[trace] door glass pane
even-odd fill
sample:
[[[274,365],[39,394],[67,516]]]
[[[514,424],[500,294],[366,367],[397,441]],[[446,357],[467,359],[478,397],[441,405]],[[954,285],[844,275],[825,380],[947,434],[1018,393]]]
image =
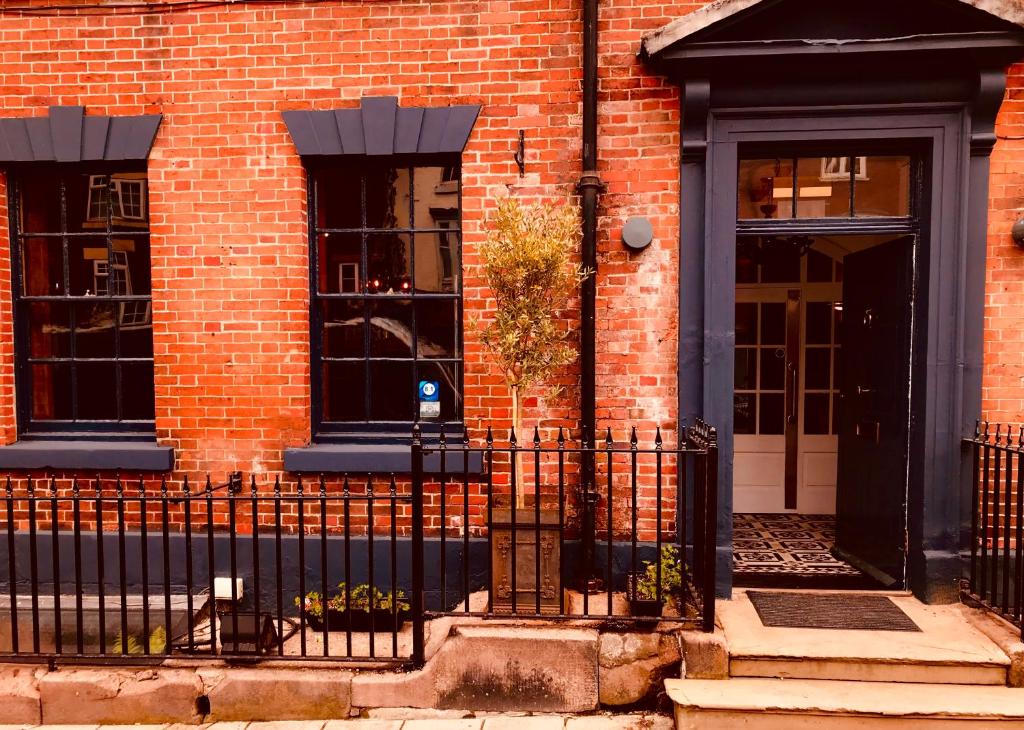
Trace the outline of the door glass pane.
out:
[[[833,278],[832,273],[832,258],[823,253],[813,250],[808,250],[807,259],[807,281],[812,283],[823,282],[831,282]]]
[[[756,239],[746,238],[740,238],[737,243],[736,260],[736,282],[740,284],[757,283],[758,265],[759,247]]]
[[[782,435],[785,430],[784,395],[780,394],[761,394],[760,399],[759,428],[759,433],[763,435]]]
[[[740,161],[738,181],[738,216],[742,219],[782,219],[792,217],[793,181],[793,159],[752,159]]]
[[[806,306],[806,344],[812,345],[830,344],[831,340],[830,326],[832,317],[832,304],[827,302],[809,302]]]
[[[738,303],[736,306],[736,345],[752,344],[756,344],[757,340],[757,303]]]
[[[786,305],[782,303],[765,303],[761,305],[761,344],[768,345],[785,345]]]
[[[734,387],[738,390],[755,390],[757,386],[756,376],[757,348],[736,348]]]
[[[817,218],[850,217],[850,173],[851,157],[815,157],[799,159],[798,164],[798,194],[796,218]]]
[[[899,216],[910,216],[911,160],[909,156],[871,156],[857,158],[860,162],[857,171],[854,206],[856,217]]]
[[[766,240],[761,249],[761,283],[798,283],[801,279],[801,261],[798,248],[791,237],[774,237]]]
[[[742,435],[751,435],[756,433],[756,395],[752,394],[734,394],[734,433]]]
[[[806,394],[804,408],[804,433],[810,435],[827,435],[829,431],[829,394]]]
[[[812,390],[829,390],[830,386],[830,374],[831,352],[830,348],[821,347],[817,348],[807,348],[805,352],[805,388]]]
[[[761,390],[783,390],[785,386],[785,351],[781,348],[766,348],[761,350],[761,373],[760,386]]]

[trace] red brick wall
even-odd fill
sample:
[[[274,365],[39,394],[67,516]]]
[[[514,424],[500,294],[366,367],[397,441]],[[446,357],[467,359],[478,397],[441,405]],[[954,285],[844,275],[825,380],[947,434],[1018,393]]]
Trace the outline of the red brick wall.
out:
[[[983,394],[983,415],[994,422],[1024,423],[1024,251],[1016,248],[1010,234],[1014,222],[1024,216],[1024,65],[1019,64],[1012,67],[1008,76],[1008,91],[998,118],[996,131],[999,138],[991,159],[990,198],[985,320],[985,364]]]

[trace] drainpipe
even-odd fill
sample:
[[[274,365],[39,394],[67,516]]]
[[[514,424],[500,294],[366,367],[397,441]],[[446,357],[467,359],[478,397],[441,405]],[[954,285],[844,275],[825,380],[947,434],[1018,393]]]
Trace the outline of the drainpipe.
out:
[[[598,0],[583,0],[583,56],[582,173],[576,188],[581,197],[582,227],[582,265],[594,273],[581,283],[581,437],[596,446],[596,386],[595,382],[596,350],[596,321],[597,219],[598,198],[604,187],[597,172],[597,81]],[[582,493],[585,502],[583,531],[584,535],[583,558],[588,566],[594,550],[594,515],[597,499],[595,488],[595,464],[593,458],[583,458]]]

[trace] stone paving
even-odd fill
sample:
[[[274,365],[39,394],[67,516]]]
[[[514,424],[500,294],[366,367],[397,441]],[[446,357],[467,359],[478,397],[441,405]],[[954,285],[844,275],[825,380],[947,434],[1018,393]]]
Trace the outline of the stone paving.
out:
[[[0,730],[673,730],[675,725],[671,718],[663,715],[647,714],[594,715],[584,716],[496,714],[461,718],[457,712],[440,712],[429,715],[420,711],[402,711],[381,712],[392,716],[328,721],[226,722],[196,725],[8,725],[0,724]]]

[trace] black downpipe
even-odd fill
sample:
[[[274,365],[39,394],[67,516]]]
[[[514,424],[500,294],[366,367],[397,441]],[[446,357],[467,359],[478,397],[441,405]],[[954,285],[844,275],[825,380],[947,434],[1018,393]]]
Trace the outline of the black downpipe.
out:
[[[596,449],[596,287],[597,265],[597,221],[598,199],[604,187],[597,172],[598,10],[598,0],[583,0],[583,88],[582,131],[582,173],[577,188],[581,198],[582,226],[582,265],[592,273],[581,283],[581,435],[584,442]],[[581,552],[585,563],[579,574],[585,581],[595,572],[590,560],[594,554],[595,527],[594,518],[597,499],[595,488],[595,461],[592,453],[583,457],[582,494],[585,501],[583,532],[585,543]]]

